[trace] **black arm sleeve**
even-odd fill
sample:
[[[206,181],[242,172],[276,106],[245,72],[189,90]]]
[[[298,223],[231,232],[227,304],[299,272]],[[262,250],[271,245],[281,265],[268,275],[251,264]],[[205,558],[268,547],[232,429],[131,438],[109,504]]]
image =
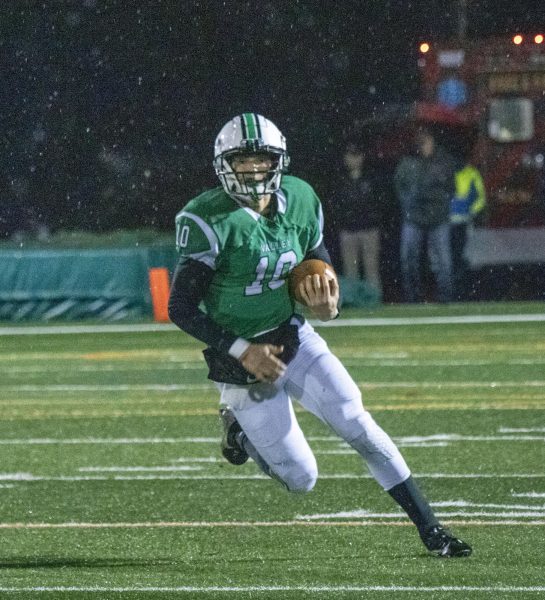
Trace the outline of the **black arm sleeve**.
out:
[[[199,305],[212,279],[214,272],[211,268],[200,262],[191,259],[181,258],[175,270],[171,286],[168,308],[169,319],[185,332],[208,345],[227,353],[237,336],[219,326],[205,313],[199,309]]]
[[[332,266],[332,261],[328,251],[323,241],[322,241],[319,246],[312,250],[308,252],[305,256],[305,260],[310,259],[318,259],[323,261]]]

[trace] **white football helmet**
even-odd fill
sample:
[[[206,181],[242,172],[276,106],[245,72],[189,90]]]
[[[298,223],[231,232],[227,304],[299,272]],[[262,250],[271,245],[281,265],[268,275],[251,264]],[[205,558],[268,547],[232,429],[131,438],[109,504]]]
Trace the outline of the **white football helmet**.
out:
[[[260,197],[276,192],[280,188],[282,174],[287,168],[289,164],[285,138],[276,126],[270,121],[264,117],[255,113],[245,113],[235,117],[223,126],[215,141],[213,165],[224,189],[233,199],[243,206],[254,206]],[[234,172],[231,161],[234,156],[241,155],[262,154],[270,155],[273,162],[272,168],[265,173],[261,179],[255,179],[255,173],[243,174]]]

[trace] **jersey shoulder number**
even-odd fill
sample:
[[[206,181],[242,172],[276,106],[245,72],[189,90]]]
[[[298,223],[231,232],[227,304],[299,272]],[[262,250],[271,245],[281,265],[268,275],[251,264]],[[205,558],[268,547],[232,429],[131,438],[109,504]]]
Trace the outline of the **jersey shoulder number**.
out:
[[[215,232],[208,221],[206,213],[200,210],[199,203],[190,202],[176,217],[176,247],[180,255],[195,260],[202,262],[211,268],[215,268],[215,261],[219,251],[219,242]]]

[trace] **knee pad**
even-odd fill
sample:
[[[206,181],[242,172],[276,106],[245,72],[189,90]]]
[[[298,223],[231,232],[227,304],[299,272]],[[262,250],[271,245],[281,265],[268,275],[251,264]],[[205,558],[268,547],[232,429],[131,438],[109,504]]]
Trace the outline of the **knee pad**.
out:
[[[288,491],[295,493],[303,493],[310,492],[314,487],[317,480],[318,472],[316,463],[314,461],[312,464],[308,463],[304,464],[296,464],[290,467],[290,468],[281,474],[283,476],[275,475],[275,477],[281,481]]]
[[[348,443],[352,445],[352,441],[362,438],[367,438],[369,434],[374,428],[378,427],[369,413],[363,408],[360,397],[355,397],[354,399],[336,403],[334,406],[335,411],[331,411],[326,415],[326,421],[338,435]]]

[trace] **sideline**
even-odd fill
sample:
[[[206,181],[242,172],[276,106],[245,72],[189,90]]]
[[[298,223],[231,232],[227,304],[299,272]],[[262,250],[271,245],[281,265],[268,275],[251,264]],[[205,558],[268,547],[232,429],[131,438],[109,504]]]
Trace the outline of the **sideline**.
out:
[[[341,318],[326,322],[309,320],[314,327],[363,327],[411,325],[438,325],[461,324],[545,322],[545,314],[476,315],[452,316],[385,318]],[[0,336],[43,335],[72,334],[110,333],[142,333],[172,331],[179,331],[175,324],[165,323],[141,323],[139,324],[70,325],[34,326],[0,326]]]

